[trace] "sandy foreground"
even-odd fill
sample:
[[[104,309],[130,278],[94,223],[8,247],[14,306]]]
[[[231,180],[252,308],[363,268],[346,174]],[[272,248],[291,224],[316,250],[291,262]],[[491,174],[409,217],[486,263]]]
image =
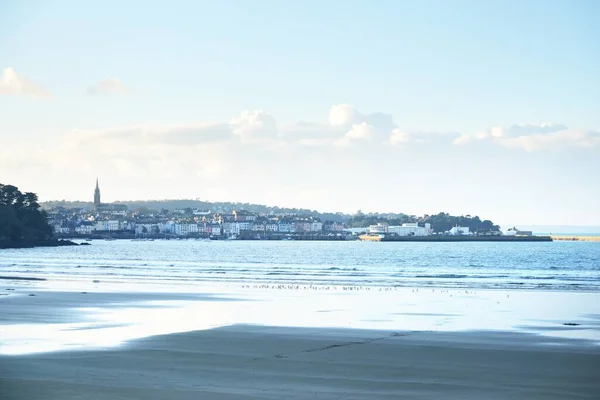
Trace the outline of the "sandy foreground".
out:
[[[212,293],[136,291],[90,285],[84,292],[62,291],[32,282],[13,281],[0,288],[0,399],[399,399],[599,399],[600,390],[600,363],[598,293],[519,292],[485,291],[478,292],[405,289],[401,291],[326,293],[309,289],[289,291],[220,289]]]
[[[394,332],[236,326],[203,331],[154,337],[137,341],[123,349],[81,352],[64,352],[0,358],[0,399],[314,399],[597,399],[600,392],[600,351],[562,339],[559,345],[548,346],[538,337],[523,334],[491,333]]]

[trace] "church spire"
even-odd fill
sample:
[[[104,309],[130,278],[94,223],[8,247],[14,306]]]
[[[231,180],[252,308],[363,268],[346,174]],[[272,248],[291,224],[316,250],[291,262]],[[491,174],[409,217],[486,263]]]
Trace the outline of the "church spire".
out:
[[[96,182],[96,187],[94,193],[94,206],[96,207],[100,205],[101,203],[100,191],[98,179],[97,177]]]

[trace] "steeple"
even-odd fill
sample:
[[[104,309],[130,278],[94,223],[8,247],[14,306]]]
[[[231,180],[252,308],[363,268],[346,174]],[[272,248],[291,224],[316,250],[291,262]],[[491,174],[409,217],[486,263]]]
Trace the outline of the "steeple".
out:
[[[96,183],[96,187],[94,193],[94,206],[96,207],[100,205],[101,203],[100,191],[98,179],[97,177]]]

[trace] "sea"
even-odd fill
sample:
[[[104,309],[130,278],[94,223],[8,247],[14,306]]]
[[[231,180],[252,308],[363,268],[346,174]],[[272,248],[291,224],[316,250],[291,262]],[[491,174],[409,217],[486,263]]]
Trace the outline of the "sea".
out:
[[[95,240],[87,246],[0,250],[0,277],[5,278],[20,278],[67,282],[98,281],[177,284],[242,283],[255,286],[264,285],[407,287],[553,290],[568,291],[600,291],[600,242],[532,242],[512,243],[490,242],[428,243],[404,242],[384,243],[352,241],[234,241],[168,240],[140,241],[117,240],[113,241]]]

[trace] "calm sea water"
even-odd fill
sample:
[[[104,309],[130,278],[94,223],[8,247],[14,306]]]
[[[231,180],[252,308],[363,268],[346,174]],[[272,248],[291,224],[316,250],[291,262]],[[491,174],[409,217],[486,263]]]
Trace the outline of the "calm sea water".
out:
[[[206,242],[191,240],[158,241],[94,241],[91,246],[5,250],[0,250],[0,275],[7,277],[35,277],[49,279],[111,279],[137,282],[146,280],[170,282],[183,281],[243,282],[254,284],[413,286],[488,288],[513,288],[600,291],[600,243],[589,242],[515,243],[391,243],[344,242],[265,241],[218,241]]]

